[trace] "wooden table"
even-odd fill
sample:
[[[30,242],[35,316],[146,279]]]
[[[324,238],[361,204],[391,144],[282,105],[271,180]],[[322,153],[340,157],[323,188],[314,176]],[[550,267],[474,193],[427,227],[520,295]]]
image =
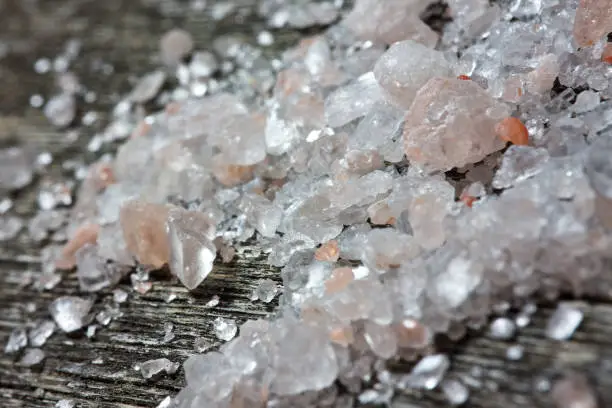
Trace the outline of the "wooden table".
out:
[[[215,35],[235,32],[252,37],[263,25],[257,18],[230,18],[221,22],[212,22],[208,14],[186,13],[184,8],[169,16],[160,13],[164,0],[48,0],[42,1],[6,0],[1,2],[0,42],[9,50],[0,61],[0,145],[18,143],[39,151],[50,151],[57,159],[44,178],[55,179],[62,174],[60,163],[67,158],[93,159],[83,149],[92,134],[105,123],[116,96],[130,90],[130,77],[141,74],[155,66],[152,56],[156,53],[159,36],[172,27],[183,27],[193,34],[198,48],[210,48],[210,41]],[[280,281],[279,272],[268,266],[255,248],[240,256],[231,264],[215,266],[215,271],[198,290],[189,293],[179,285],[163,277],[155,279],[153,289],[145,295],[132,294],[121,308],[124,315],[98,331],[91,341],[81,333],[71,336],[56,332],[43,347],[47,357],[42,367],[29,369],[17,365],[18,357],[0,354],[0,407],[50,407],[59,399],[69,398],[76,401],[78,407],[155,407],[166,395],[173,395],[184,385],[183,371],[155,380],[144,380],[132,366],[146,360],[163,357],[182,362],[193,351],[195,337],[204,336],[216,345],[221,343],[212,334],[212,320],[218,316],[235,319],[240,323],[248,319],[263,317],[273,312],[275,305],[249,301],[249,296],[258,279],[269,278]],[[573,370],[586,373],[599,393],[602,407],[612,406],[612,306],[607,298],[586,301],[586,319],[571,341],[560,343],[547,339],[543,333],[546,320],[555,307],[540,306],[529,327],[522,329],[514,343],[490,340],[480,333],[470,333],[461,343],[444,346],[452,355],[451,377],[473,373],[474,367],[482,368],[484,385],[473,389],[467,406],[484,408],[545,407],[552,405],[548,394],[538,390],[538,378],[552,380]],[[78,142],[67,145],[63,133],[52,128],[39,110],[29,106],[29,96],[38,93],[46,97],[54,92],[53,76],[34,73],[33,65],[39,57],[54,58],[70,37],[83,40],[83,51],[73,67],[84,85],[98,95],[97,102],[82,105],[101,114],[97,127],[83,128]],[[69,273],[52,291],[40,292],[23,284],[26,275],[40,270],[39,255],[40,246],[23,237],[0,246],[0,341],[4,344],[13,328],[48,316],[47,305],[59,295],[80,294],[75,276]],[[399,399],[422,407],[449,406],[439,392],[425,394],[409,393]],[[16,195],[15,213],[25,216],[33,215],[36,187],[32,186]],[[508,361],[505,356],[507,348],[516,343],[525,346],[525,355],[520,361]],[[279,47],[293,42],[303,34],[291,31],[275,33]],[[110,76],[92,71],[91,66],[97,59],[112,64],[115,72]],[[166,344],[162,342],[165,321],[173,323],[175,338]],[[112,295],[104,290],[95,301],[98,308]],[[215,294],[220,297],[219,305],[209,309],[205,305]],[[178,297],[169,304],[165,301],[170,292]],[[119,286],[130,290],[127,281]]]

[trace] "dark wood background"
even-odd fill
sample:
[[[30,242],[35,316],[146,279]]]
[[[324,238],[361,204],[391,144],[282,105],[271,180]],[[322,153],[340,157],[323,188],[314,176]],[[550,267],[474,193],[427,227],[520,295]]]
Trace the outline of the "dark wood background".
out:
[[[61,162],[68,158],[93,159],[83,148],[98,127],[103,126],[117,96],[129,90],[134,77],[155,66],[154,56],[160,35],[172,27],[183,27],[193,34],[198,49],[211,48],[210,40],[219,34],[238,33],[250,39],[264,26],[256,17],[233,17],[214,23],[207,13],[191,13],[180,7],[171,15],[162,13],[166,0],[40,0],[0,0],[0,43],[7,51],[0,63],[0,145],[18,143],[36,151],[51,151],[57,159],[48,173],[37,180],[61,178]],[[174,395],[183,385],[183,371],[155,380],[144,380],[132,366],[145,360],[163,357],[182,362],[193,352],[193,340],[201,335],[217,346],[221,343],[212,336],[212,320],[218,316],[234,318],[240,323],[272,313],[275,305],[249,301],[249,296],[258,279],[269,278],[280,281],[278,271],[271,269],[254,248],[243,253],[231,264],[219,265],[200,288],[192,293],[163,277],[154,278],[153,289],[145,295],[130,294],[130,298],[121,308],[123,315],[89,339],[82,333],[69,336],[56,332],[43,347],[47,356],[43,366],[31,369],[18,366],[19,356],[0,355],[0,407],[48,407],[65,398],[75,399],[78,407],[155,407],[166,395]],[[481,333],[470,333],[461,343],[445,346],[452,356],[451,377],[460,377],[482,369],[482,386],[470,388],[471,396],[466,406],[484,408],[553,407],[549,394],[537,389],[542,379],[552,381],[573,371],[585,373],[597,391],[602,407],[612,406],[612,305],[609,298],[584,301],[585,321],[570,341],[560,343],[546,338],[542,330],[554,307],[541,305],[529,326],[512,342],[490,340]],[[60,284],[51,291],[41,292],[23,283],[40,271],[39,247],[24,235],[0,246],[0,342],[4,345],[12,329],[48,316],[47,305],[59,295],[80,294],[75,276],[67,273]],[[31,94],[52,95],[55,86],[52,75],[38,75],[32,67],[38,58],[56,56],[70,37],[83,40],[83,52],[72,68],[86,87],[99,95],[96,103],[79,105],[83,112],[95,110],[101,118],[96,126],[81,129],[77,143],[66,144],[64,134],[52,128],[39,110],[28,106]],[[397,407],[406,401],[421,407],[443,407],[448,405],[438,391],[425,394],[407,394],[398,398]],[[16,194],[14,212],[26,217],[35,213],[34,198],[37,190],[35,184]],[[286,30],[274,33],[279,49],[298,40],[304,33]],[[519,362],[505,359],[506,349],[513,344],[523,344],[526,354]],[[110,77],[90,68],[99,59],[115,67]],[[175,339],[163,344],[164,322],[174,323]],[[108,290],[97,297],[96,307],[100,308],[112,294]],[[204,304],[216,294],[220,297],[220,305],[209,309]],[[167,304],[165,300],[170,291],[177,294],[176,300]],[[119,286],[128,291],[130,286],[126,281]]]

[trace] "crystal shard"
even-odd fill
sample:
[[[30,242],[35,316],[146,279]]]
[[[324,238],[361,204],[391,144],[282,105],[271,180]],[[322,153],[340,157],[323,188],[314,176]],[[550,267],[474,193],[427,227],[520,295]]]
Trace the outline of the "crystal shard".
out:
[[[404,127],[404,147],[407,158],[416,163],[438,170],[445,170],[455,167],[459,167],[480,161],[487,155],[503,148],[504,142],[495,136],[495,126],[500,119],[508,116],[509,110],[504,104],[497,102],[473,81],[447,78],[431,78],[418,92],[410,110],[406,115]]]
[[[608,0],[580,0],[576,12],[576,16],[574,21],[573,32],[574,38],[577,44],[582,47],[588,47],[593,45],[600,40],[609,32],[612,25],[612,7]]]
[[[31,346],[36,347],[40,347],[45,344],[48,338],[52,335],[56,328],[56,324],[50,320],[44,320],[31,329],[29,333],[29,341]]]
[[[178,363],[172,363],[169,359],[165,358],[161,358],[159,359],[149,360],[144,362],[139,365],[141,374],[145,379],[150,379],[162,372],[166,372],[168,374],[173,374],[177,371],[180,366]]]
[[[18,351],[27,346],[28,340],[27,333],[24,328],[15,328],[11,333],[8,340],[4,350],[5,353],[8,354],[14,353]]]
[[[570,338],[581,323],[583,318],[583,313],[578,309],[568,304],[560,304],[548,321],[546,329],[546,333],[548,337],[557,340],[566,340]]]
[[[169,258],[169,252],[168,243],[166,238],[165,225],[169,209],[166,205],[154,204],[135,200],[126,202],[121,208],[120,213],[120,220],[124,238],[129,252],[137,258],[140,263],[156,267],[160,267],[167,263]]]
[[[426,47],[416,42],[409,40],[393,44],[376,63],[373,73],[380,86],[384,89],[392,102],[401,108],[409,109],[419,89],[434,77],[446,77],[451,75],[451,68],[441,52]]]
[[[236,324],[233,319],[228,319],[217,317],[213,322],[213,329],[215,334],[218,338],[225,341],[229,341],[235,337],[237,333],[238,329]]]
[[[203,213],[174,209],[169,212],[167,224],[168,244],[170,248],[170,269],[179,279],[184,286],[191,290],[199,286],[212,270],[214,261],[216,257],[216,248],[211,240],[214,236],[215,226]]]
[[[65,332],[73,332],[80,329],[87,323],[89,313],[93,304],[91,300],[84,299],[72,296],[62,296],[53,301],[49,307],[49,311],[59,328]]]
[[[7,190],[9,191],[19,189],[28,185],[32,181],[33,175],[33,166],[23,149],[16,147],[12,147],[4,149],[0,149],[0,191]]]
[[[427,356],[420,360],[410,373],[409,384],[417,388],[433,389],[440,383],[450,365],[448,357],[444,354],[436,354],[434,355]]]
[[[45,353],[41,349],[37,348],[30,348],[26,350],[19,363],[23,366],[28,367],[34,366],[39,364],[43,361],[45,357]]]

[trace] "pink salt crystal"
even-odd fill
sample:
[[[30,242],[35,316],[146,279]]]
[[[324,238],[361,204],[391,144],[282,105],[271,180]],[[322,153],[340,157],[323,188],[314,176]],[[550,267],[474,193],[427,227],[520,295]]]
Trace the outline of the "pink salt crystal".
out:
[[[466,81],[454,78],[436,78],[431,79],[418,91],[411,108],[406,115],[404,129],[404,147],[407,158],[413,162],[426,166],[434,170],[445,170],[455,167],[460,167],[480,161],[489,154],[503,148],[505,143],[495,136],[495,124],[509,113],[509,108],[504,104],[496,101],[474,81]]]
[[[354,279],[354,274],[351,268],[347,267],[343,267],[334,269],[329,279],[325,283],[326,293],[334,293],[338,292],[342,290],[351,283]]]
[[[244,183],[253,179],[255,166],[243,166],[226,163],[225,164],[223,155],[218,155],[213,158],[213,174],[220,183],[227,187],[232,187]]]
[[[547,54],[542,57],[537,67],[526,75],[526,82],[527,88],[531,93],[540,94],[550,91],[552,89],[554,82],[560,71],[560,65],[556,55],[552,54]]]
[[[556,405],[557,408],[597,408],[598,404],[593,391],[584,375],[580,374],[572,374],[556,382],[551,392],[551,396]]]
[[[344,347],[347,347],[354,342],[354,332],[351,326],[347,326],[343,327],[333,328],[329,334],[330,340],[334,343]]]
[[[170,207],[164,205],[154,204],[136,200],[126,202],[121,208],[120,213],[120,222],[122,229],[124,238],[129,252],[138,259],[141,264],[152,266],[158,268],[167,263],[169,259],[169,249],[166,234],[166,221]]]
[[[515,75],[510,75],[504,82],[504,87],[503,92],[501,98],[508,102],[518,103],[524,94],[523,89],[523,82],[520,77]]]
[[[374,203],[368,207],[367,212],[371,223],[375,225],[393,225],[396,221],[390,208],[385,200]]]
[[[608,32],[612,31],[612,3],[608,0],[580,0],[576,13],[573,30],[574,38],[579,47],[590,47],[603,38]]]
[[[426,327],[416,320],[410,319],[406,319],[400,323],[393,325],[397,336],[398,346],[402,348],[425,348],[430,342],[431,338],[431,334]]]
[[[331,240],[321,245],[316,251],[314,256],[316,260],[321,261],[329,261],[334,262],[338,260],[339,256],[339,249],[337,241]]]
[[[411,39],[432,48],[436,45],[439,36],[418,17],[426,8],[429,1],[414,0],[410,1],[402,0],[358,0],[352,10],[345,18],[343,23],[362,40],[369,40],[380,43],[391,44],[400,41]]]
[[[76,252],[86,244],[96,244],[97,239],[100,228],[98,224],[86,223],[77,228],[72,237],[63,248],[61,252],[61,258],[56,261],[56,267],[59,269],[72,269],[76,264]]]

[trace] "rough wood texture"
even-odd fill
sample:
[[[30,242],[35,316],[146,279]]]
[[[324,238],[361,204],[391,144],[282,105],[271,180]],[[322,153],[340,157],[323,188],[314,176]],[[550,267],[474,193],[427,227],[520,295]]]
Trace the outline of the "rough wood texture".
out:
[[[131,294],[128,302],[120,307],[124,315],[98,331],[92,341],[81,334],[70,336],[55,334],[43,348],[47,357],[42,367],[31,369],[19,367],[18,356],[0,355],[0,407],[49,407],[62,398],[73,398],[79,407],[153,407],[166,396],[176,393],[183,384],[182,372],[154,380],[144,380],[132,366],[149,359],[164,357],[181,362],[192,352],[194,339],[200,335],[219,345],[211,332],[212,320],[218,316],[233,318],[239,322],[272,314],[275,306],[249,302],[249,295],[259,278],[279,279],[278,272],[267,266],[256,250],[242,254],[233,264],[218,266],[197,292],[189,293],[179,285],[161,276],[156,279],[153,290],[143,296]],[[257,31],[258,23],[247,19],[212,23],[204,16],[178,12],[172,17],[164,17],[159,13],[161,1],[119,0],[39,1],[5,0],[2,4],[3,23],[0,27],[0,39],[10,50],[0,62],[0,88],[4,92],[0,102],[0,145],[15,141],[37,150],[49,150],[59,158],[88,156],[82,149],[94,129],[83,129],[80,143],[66,147],[62,134],[49,127],[39,110],[28,107],[28,98],[35,93],[49,96],[54,88],[51,76],[39,76],[31,68],[38,57],[55,57],[66,39],[74,37],[84,39],[82,56],[74,68],[83,83],[100,96],[91,108],[102,114],[101,124],[112,103],[112,95],[129,90],[129,75],[145,72],[153,64],[150,58],[156,50],[159,34],[174,26],[183,26],[193,33],[199,47],[206,48],[211,38],[218,33],[239,32],[249,35]],[[612,406],[612,307],[606,298],[587,301],[585,322],[570,342],[559,343],[546,339],[543,333],[547,316],[552,313],[552,307],[541,307],[535,316],[532,325],[521,331],[516,342],[525,346],[525,355],[520,361],[510,362],[504,356],[509,343],[492,341],[474,332],[458,345],[452,345],[452,377],[473,373],[474,367],[482,369],[484,386],[472,389],[468,406],[482,408],[551,407],[548,395],[536,389],[534,377],[553,379],[571,370],[579,370],[588,374],[599,393],[602,407]],[[48,316],[47,305],[59,295],[80,294],[74,276],[68,275],[51,292],[38,292],[30,286],[23,287],[24,276],[39,270],[37,246],[23,238],[0,247],[0,342],[4,343],[13,328]],[[410,394],[399,399],[424,407],[447,406],[442,396],[436,392],[425,395]],[[35,188],[30,188],[16,195],[16,212],[23,215],[32,214]],[[96,58],[110,63],[116,68],[112,77],[92,72],[90,65]],[[176,337],[169,343],[162,343],[164,322],[174,323]],[[287,32],[277,36],[277,42],[288,43],[298,38],[298,33]],[[96,297],[97,311],[108,300],[110,293],[104,292]],[[214,295],[219,295],[221,303],[213,309],[204,304]],[[56,165],[45,177],[54,178],[62,172]],[[176,300],[167,304],[165,300],[170,291],[177,294]]]

